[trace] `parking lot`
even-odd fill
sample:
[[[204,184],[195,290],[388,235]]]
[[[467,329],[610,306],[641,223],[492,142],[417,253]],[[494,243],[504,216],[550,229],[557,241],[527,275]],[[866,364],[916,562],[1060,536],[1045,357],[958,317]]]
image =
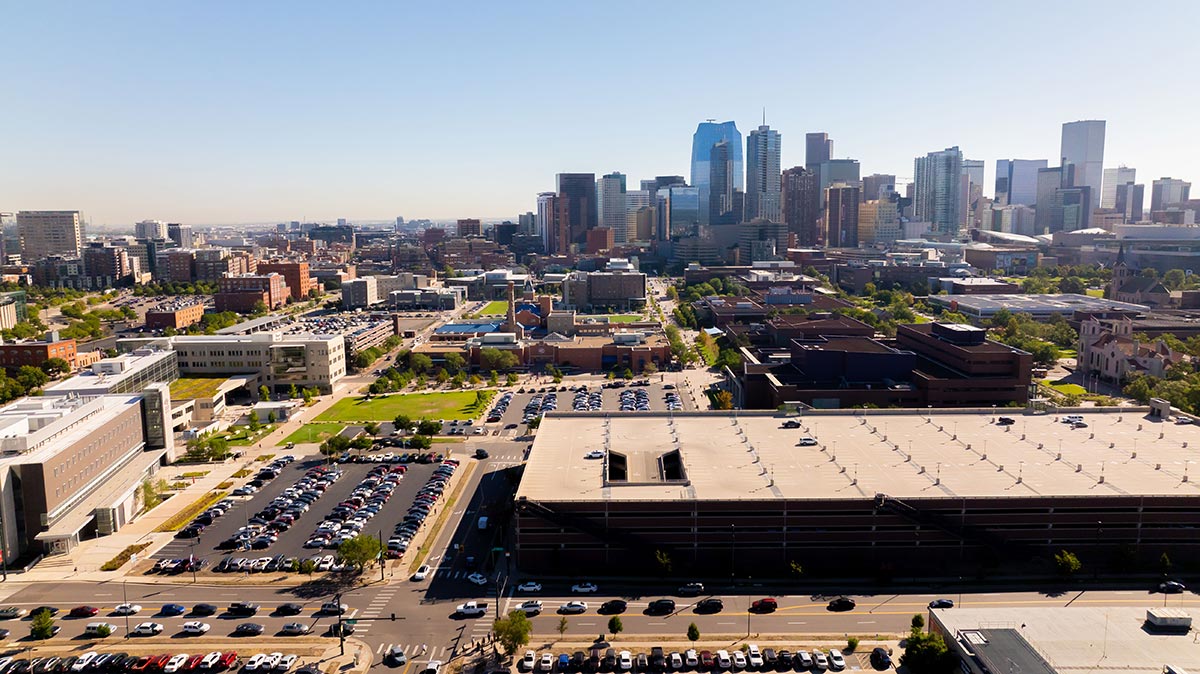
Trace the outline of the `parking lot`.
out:
[[[218,549],[219,544],[236,534],[240,528],[247,526],[249,519],[297,481],[311,468],[326,463],[322,456],[305,456],[285,467],[278,477],[265,484],[263,488],[250,497],[237,497],[238,503],[204,530],[197,539],[176,539],[155,554],[156,559],[187,558],[194,551],[198,558],[207,558],[209,562],[208,572],[221,557],[235,551]],[[304,558],[319,554],[331,554],[332,550],[307,549],[303,546],[323,518],[351,494],[372,468],[381,464],[345,463],[336,465],[344,473],[289,529],[279,532],[279,540],[265,549],[245,551],[237,556],[256,557],[281,555]],[[407,463],[407,472],[387,502],[362,530],[363,534],[376,534],[381,531],[386,541],[396,523],[401,521],[416,494],[432,474],[436,466],[431,464]]]
[[[533,386],[524,388],[525,393],[515,392],[499,422],[485,423],[485,427],[490,431],[501,429],[507,434],[524,432],[523,420],[526,407],[535,396],[541,398],[544,405],[547,393],[553,392],[556,397],[556,411],[565,412],[574,411],[578,385],[562,385]],[[627,384],[619,388],[601,388],[609,382],[594,382],[587,385],[589,403],[599,397],[599,412],[619,412],[622,408],[622,393],[625,397],[636,396],[638,391],[643,391],[650,411],[668,411],[666,394],[673,391],[679,393],[683,410],[693,409],[690,399],[681,391],[664,388],[672,385],[654,381],[647,386],[631,386]],[[488,410],[489,414],[501,397],[497,396]],[[516,428],[507,428],[515,423]]]

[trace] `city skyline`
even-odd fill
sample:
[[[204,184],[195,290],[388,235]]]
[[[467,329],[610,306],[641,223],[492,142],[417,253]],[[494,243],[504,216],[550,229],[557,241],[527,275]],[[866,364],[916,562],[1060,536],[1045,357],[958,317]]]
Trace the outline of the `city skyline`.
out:
[[[0,112],[10,136],[0,168],[0,210],[80,210],[92,226],[127,227],[148,218],[196,224],[420,218],[511,218],[536,208],[537,193],[553,190],[557,173],[625,174],[632,184],[659,175],[689,175],[690,136],[704,119],[731,120],[746,134],[763,120],[782,135],[781,170],[805,164],[805,134],[824,131],[835,141],[833,159],[858,159],[863,175],[883,173],[911,182],[913,160],[934,148],[959,146],[965,156],[985,163],[984,195],[993,195],[997,159],[1022,158],[1058,163],[1062,123],[1091,119],[1107,121],[1103,169],[1129,165],[1146,185],[1163,176],[1196,181],[1200,141],[1187,122],[1198,95],[1179,85],[1155,54],[1103,48],[1112,40],[1151,30],[1172,47],[1173,62],[1195,62],[1200,53],[1183,32],[1200,13],[1192,4],[1174,3],[1177,22],[1154,22],[1150,12],[1110,21],[1116,3],[1047,7],[1020,3],[950,12],[941,7],[852,9],[767,3],[745,16],[772,15],[777,39],[759,49],[780,51],[801,35],[800,26],[824,26],[802,34],[812,50],[839,48],[839,68],[796,72],[786,59],[762,57],[755,78],[784,86],[747,88],[744,60],[687,48],[694,36],[728,17],[719,5],[699,3],[686,15],[664,7],[639,8],[637,23],[620,7],[468,6],[440,8],[369,5],[350,12],[314,4],[283,15],[275,5],[163,6],[137,3],[111,7],[17,6],[10,13],[10,53],[37,54],[0,75],[0,84],[14,94]],[[683,64],[668,79],[630,90],[625,75],[594,75],[601,66],[611,67],[609,28],[617,28],[637,63]],[[956,59],[925,59],[903,36],[936,35]],[[1070,67],[1072,87],[1063,88],[1046,51],[1093,54]],[[1030,48],[1008,50],[1002,60],[979,45],[1008,35],[1022,35]],[[926,92],[977,81],[952,107]],[[983,86],[1002,70],[1027,72],[1019,88]],[[1147,115],[1143,98],[1150,91],[1170,91],[1172,104]],[[1132,80],[1140,82],[1139,95],[1114,97],[1106,83]],[[496,36],[518,31],[540,39],[496,41]],[[37,48],[52,26],[56,49]],[[557,92],[550,98],[533,94],[548,82]],[[585,33],[569,29],[582,21],[597,28]],[[902,101],[883,113],[876,100]],[[629,96],[613,98],[612,86],[622,86]],[[555,142],[538,142],[550,129]]]

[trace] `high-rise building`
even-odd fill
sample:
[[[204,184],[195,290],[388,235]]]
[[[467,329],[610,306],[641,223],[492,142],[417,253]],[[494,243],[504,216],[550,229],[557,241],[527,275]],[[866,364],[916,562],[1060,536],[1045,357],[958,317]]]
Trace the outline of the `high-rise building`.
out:
[[[638,226],[639,220],[639,212],[643,209],[651,206],[651,193],[646,190],[630,190],[625,193],[625,228],[624,239],[618,239],[625,242],[640,241],[648,241],[652,236],[652,228],[648,228],[645,232],[640,231]],[[643,221],[648,215],[642,214]]]
[[[813,171],[823,163],[829,161],[832,157],[832,142],[827,133],[806,133],[806,149],[805,166],[808,170]]]
[[[146,239],[164,239],[168,238],[168,232],[166,223],[156,220],[145,220],[135,224],[135,238]]]
[[[1103,184],[1100,203],[1100,207],[1106,209],[1116,209],[1116,194],[1118,186],[1136,182],[1136,169],[1120,166],[1116,168],[1103,169]]]
[[[888,194],[895,191],[896,176],[887,174],[873,174],[864,177],[862,180],[862,197],[863,201],[882,199]]]
[[[1190,192],[1190,183],[1183,180],[1165,177],[1152,181],[1151,212],[1162,210],[1171,205],[1189,200]]]
[[[860,166],[858,160],[848,159],[830,159],[818,165],[818,173],[820,189],[820,208],[824,210],[826,191],[831,184],[838,182],[849,184],[861,185],[860,174]]]
[[[178,247],[183,248],[191,248],[195,246],[195,237],[191,225],[175,223],[168,223],[168,238],[175,242]]]
[[[518,226],[520,234],[530,235],[536,233],[536,216],[534,212],[530,211],[523,214],[520,214],[518,218]]]
[[[957,236],[962,219],[961,184],[963,155],[958,147],[954,146],[938,152],[932,152],[914,161],[914,211],[916,220],[930,222],[932,231],[940,235]]]
[[[745,219],[763,218],[775,222],[782,222],[781,201],[780,193],[781,187],[781,134],[764,124],[751,131],[747,139],[746,162],[747,171],[746,176]]]
[[[711,121],[706,121],[699,124],[693,138],[691,169],[691,186],[698,188],[701,203],[707,206],[710,202],[711,159],[713,146],[722,141],[729,143],[730,181],[733,189],[743,192],[743,178],[742,137],[733,121],[718,123]],[[709,209],[705,208],[701,214],[702,224],[709,224]]]
[[[576,244],[582,247],[586,245],[586,231],[598,227],[598,215],[595,173],[559,173],[557,177],[557,191],[559,199],[563,201],[566,212],[566,221],[564,225],[568,234],[566,245]],[[560,241],[558,246],[562,247],[564,243]]]
[[[1073,183],[1064,187],[1087,186],[1091,188],[1092,210],[1099,207],[1103,174],[1103,160],[1106,122],[1102,120],[1086,120],[1062,124],[1061,148],[1060,155],[1063,165],[1071,164],[1075,166]]]
[[[1050,231],[1054,224],[1054,207],[1056,191],[1061,188],[1066,181],[1064,174],[1069,172],[1070,167],[1060,167],[1038,169],[1036,196],[1035,234],[1044,234]]]
[[[673,186],[660,189],[655,198],[655,204],[657,219],[655,237],[659,241],[695,235],[701,223],[702,212],[707,208],[702,206],[698,187],[690,186]]]
[[[1115,186],[1114,210],[1121,214],[1123,223],[1137,223],[1143,220],[1144,195],[1144,185],[1128,182]]]
[[[899,195],[893,192],[881,198],[868,200],[860,204],[858,208],[858,221],[856,234],[859,242],[865,245],[888,244],[894,243],[900,236],[900,221],[898,205]]]
[[[598,221],[600,226],[608,228],[612,232],[615,242],[620,243],[626,242],[626,176],[618,172],[614,172],[603,176],[597,181],[597,193]]]
[[[859,243],[858,223],[859,219],[860,193],[861,189],[858,184],[835,182],[826,189],[826,203],[824,215],[827,234],[826,245],[831,247],[850,248],[857,247]]]
[[[983,160],[976,160],[964,159],[962,163],[962,172],[960,178],[960,201],[962,226],[969,228],[978,226],[973,217],[976,205],[983,196],[984,164]]]
[[[17,216],[17,224],[23,262],[29,263],[53,255],[60,255],[70,257],[79,257],[81,253],[83,234],[79,211],[18,211]]]
[[[733,154],[729,141],[719,141],[712,146],[709,162],[709,179],[708,224],[733,224],[740,221],[743,214],[735,211],[735,195],[739,192],[734,184],[734,173]]]
[[[995,202],[997,206],[1016,205],[1032,206],[1036,203],[1038,171],[1048,166],[1048,160],[1002,159],[996,161]]]
[[[1086,185],[1062,187],[1055,191],[1052,215],[1052,223],[1048,233],[1053,233],[1057,231],[1074,231],[1091,227],[1093,211],[1095,210],[1092,206],[1091,187]]]
[[[781,223],[760,218],[742,222],[737,225],[739,253],[739,263],[748,264],[753,262],[777,259],[786,251],[788,233],[785,226]]]
[[[783,171],[781,182],[783,219],[790,233],[796,234],[797,245],[808,247],[819,245],[823,240],[818,224],[820,216],[819,178],[815,171],[798,166]]]
[[[457,236],[461,238],[470,237],[479,237],[483,235],[482,222],[478,219],[469,218],[467,219],[457,219]]]

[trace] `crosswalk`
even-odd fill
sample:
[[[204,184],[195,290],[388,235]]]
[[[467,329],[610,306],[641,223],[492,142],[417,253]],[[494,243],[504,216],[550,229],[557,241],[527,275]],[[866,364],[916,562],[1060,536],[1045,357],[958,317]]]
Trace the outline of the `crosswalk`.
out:
[[[393,586],[381,590],[373,597],[367,607],[361,610],[356,609],[351,616],[356,620],[355,629],[355,634],[365,634],[369,632],[375,620],[382,619],[390,620],[391,616],[388,607],[400,588]]]
[[[426,662],[434,660],[447,660],[453,655],[454,651],[453,647],[424,644],[423,643],[381,643],[377,646],[376,655],[380,657],[394,647],[398,647],[407,657],[411,661]]]

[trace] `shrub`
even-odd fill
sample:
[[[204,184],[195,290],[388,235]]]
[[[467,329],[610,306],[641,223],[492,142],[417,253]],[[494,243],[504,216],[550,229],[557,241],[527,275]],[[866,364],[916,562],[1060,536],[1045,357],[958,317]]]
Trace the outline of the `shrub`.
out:
[[[133,555],[149,547],[150,543],[140,543],[128,546],[119,554],[101,566],[101,571],[113,571],[117,570],[130,560]]]

